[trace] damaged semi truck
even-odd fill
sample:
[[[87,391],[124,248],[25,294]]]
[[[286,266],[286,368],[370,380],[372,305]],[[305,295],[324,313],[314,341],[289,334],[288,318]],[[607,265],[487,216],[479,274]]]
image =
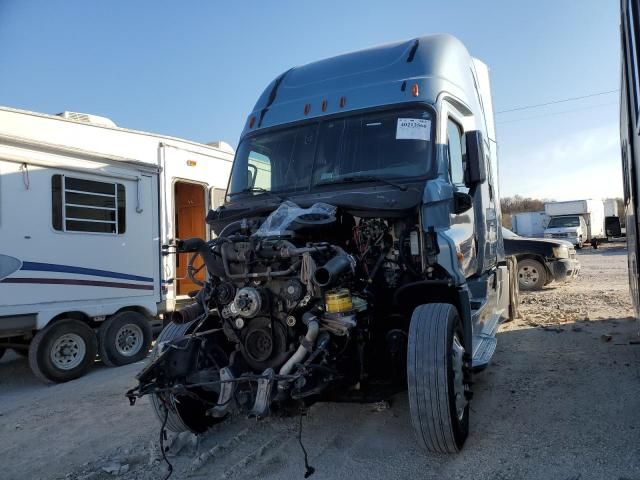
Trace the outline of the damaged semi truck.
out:
[[[218,237],[208,242],[198,239],[176,241],[167,251],[192,252],[191,273],[206,265],[208,276],[189,307],[177,312],[159,337],[151,362],[137,376],[139,384],[127,393],[131,402],[147,393],[160,420],[169,430],[202,432],[235,411],[263,417],[275,411],[292,413],[317,401],[375,401],[408,388],[411,418],[419,444],[433,452],[457,452],[468,436],[472,372],[487,367],[496,345],[498,323],[514,315],[518,304],[515,263],[505,258],[501,231],[496,146],[488,69],[450,35],[433,35],[338,56],[286,71],[268,86],[249,115],[235,156],[225,206],[209,213],[207,220]]]

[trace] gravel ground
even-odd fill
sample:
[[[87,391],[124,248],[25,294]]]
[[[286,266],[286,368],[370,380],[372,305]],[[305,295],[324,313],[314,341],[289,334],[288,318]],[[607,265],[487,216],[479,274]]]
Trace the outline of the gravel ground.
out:
[[[314,479],[464,478],[485,479],[595,479],[640,480],[640,347],[628,293],[625,248],[620,244],[580,252],[582,274],[572,283],[550,287],[521,297],[523,318],[501,326],[496,354],[489,369],[475,377],[470,436],[462,453],[451,456],[427,455],[416,448],[410,427],[407,394],[396,395],[389,404],[317,404],[304,420],[303,440],[315,471]],[[99,364],[88,376],[64,385],[41,385],[29,372],[25,359],[9,354],[0,363],[0,462],[2,479],[162,479],[167,471],[157,448],[159,427],[146,398],[130,408],[123,395],[142,363],[110,370]],[[303,456],[298,441],[299,418],[273,418],[258,422],[236,417],[199,438],[187,434],[169,437],[169,458],[174,466],[174,478],[267,479],[304,478]]]

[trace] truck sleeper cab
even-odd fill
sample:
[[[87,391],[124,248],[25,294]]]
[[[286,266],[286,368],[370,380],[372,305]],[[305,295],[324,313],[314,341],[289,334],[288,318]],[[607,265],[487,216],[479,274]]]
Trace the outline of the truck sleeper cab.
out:
[[[139,385],[127,393],[131,401],[149,393],[158,418],[175,430],[204,431],[235,409],[257,417],[326,399],[361,401],[383,398],[408,387],[412,422],[419,444],[429,450],[449,453],[459,451],[468,435],[472,371],[486,368],[495,350],[498,323],[514,314],[517,305],[514,261],[505,257],[501,231],[496,149],[487,66],[472,58],[458,40],[448,35],[432,35],[338,56],[286,71],[267,87],[248,117],[235,158],[224,207],[209,213],[208,220],[218,237],[210,242],[194,239],[175,245],[176,251],[198,252],[206,263],[210,278],[191,306],[177,314],[159,337],[154,361],[138,375]]]

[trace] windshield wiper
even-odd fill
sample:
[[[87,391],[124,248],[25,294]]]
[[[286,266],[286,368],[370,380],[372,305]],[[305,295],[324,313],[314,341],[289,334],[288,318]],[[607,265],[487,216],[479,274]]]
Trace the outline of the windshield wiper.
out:
[[[371,182],[380,182],[397,188],[402,191],[406,191],[407,187],[381,177],[366,175],[368,176],[362,176],[358,175],[356,176],[352,176],[338,177],[334,179],[329,179],[316,183],[316,185],[324,185],[346,183]]]
[[[264,188],[260,187],[248,187],[236,192],[229,193],[228,195],[229,197],[236,196],[241,194],[256,193],[263,193],[268,195],[281,201],[285,201],[284,197],[282,197]]]

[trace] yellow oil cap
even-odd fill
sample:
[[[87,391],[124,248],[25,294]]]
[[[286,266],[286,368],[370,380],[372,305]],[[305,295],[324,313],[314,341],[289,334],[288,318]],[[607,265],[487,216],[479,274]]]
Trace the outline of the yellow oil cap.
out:
[[[345,288],[327,291],[325,295],[325,307],[327,313],[340,313],[350,311],[353,309],[352,299],[349,290]]]

